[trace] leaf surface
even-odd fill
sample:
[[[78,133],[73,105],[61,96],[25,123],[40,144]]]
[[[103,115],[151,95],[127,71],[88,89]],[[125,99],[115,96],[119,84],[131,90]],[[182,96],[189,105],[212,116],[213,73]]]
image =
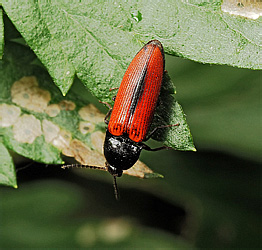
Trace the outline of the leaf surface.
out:
[[[26,47],[19,43],[7,42],[5,49],[5,56],[1,62],[0,72],[2,76],[0,80],[0,132],[5,146],[19,154],[36,161],[48,164],[64,164],[60,154],[73,158],[81,164],[86,165],[104,166],[105,160],[103,154],[103,145],[105,134],[104,115],[92,104],[87,101],[83,101],[75,94],[71,91],[65,98],[53,84],[46,71],[37,65],[32,64],[35,60],[35,55]],[[148,178],[163,177],[155,173],[139,160],[132,168],[123,173],[142,178]]]
[[[14,165],[11,157],[7,149],[1,141],[0,144],[0,160],[1,164],[0,171],[0,184],[1,184],[14,187],[15,188],[17,188],[16,177],[16,175]]]
[[[25,2],[21,4],[14,1],[4,1],[3,6],[8,16],[44,65],[63,94],[66,94],[72,84],[75,74],[90,89],[92,93],[100,99],[104,96],[106,89],[118,86],[126,68],[142,45],[152,39],[159,39],[163,44],[166,52],[203,63],[226,64],[238,67],[256,69],[261,68],[261,58],[258,54],[261,50],[261,38],[259,34],[261,27],[261,19],[254,20],[228,14],[221,10],[221,0],[209,2],[169,1],[164,4],[158,2],[134,1],[125,2],[119,1],[105,5],[104,2],[91,1],[87,3],[39,2]]]
[[[0,58],[1,60],[3,55],[4,41],[4,30],[3,15],[3,11],[0,5]]]

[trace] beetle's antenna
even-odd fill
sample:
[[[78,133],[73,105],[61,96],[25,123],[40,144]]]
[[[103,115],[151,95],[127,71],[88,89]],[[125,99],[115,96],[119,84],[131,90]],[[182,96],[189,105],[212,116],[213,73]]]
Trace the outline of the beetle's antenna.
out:
[[[94,166],[79,164],[72,164],[68,165],[64,165],[60,167],[64,169],[69,168],[84,168],[95,169],[99,170],[108,171],[108,168],[105,166]],[[119,200],[120,198],[119,191],[117,186],[116,175],[113,175],[113,183],[114,193],[116,200]]]
[[[68,165],[64,165],[60,167],[64,169],[69,168],[84,168],[95,169],[107,171],[107,168],[104,166],[94,166],[79,164],[72,164]]]
[[[113,175],[113,182],[114,194],[117,201],[120,200],[119,190],[118,189],[117,184],[116,177],[117,176]]]
[[[33,164],[35,163],[33,162],[31,162],[22,167],[16,169],[16,173],[29,167]]]

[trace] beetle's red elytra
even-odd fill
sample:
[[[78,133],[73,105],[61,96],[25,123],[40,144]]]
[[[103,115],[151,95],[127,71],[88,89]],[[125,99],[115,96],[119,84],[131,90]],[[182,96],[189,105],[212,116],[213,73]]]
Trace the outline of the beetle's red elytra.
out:
[[[145,138],[150,127],[160,91],[164,72],[164,57],[163,48],[160,42],[156,40],[152,40],[143,47],[137,54],[129,66],[123,78],[115,100],[114,106],[108,126],[108,131],[113,135],[120,136],[126,133],[133,142],[142,142]]]

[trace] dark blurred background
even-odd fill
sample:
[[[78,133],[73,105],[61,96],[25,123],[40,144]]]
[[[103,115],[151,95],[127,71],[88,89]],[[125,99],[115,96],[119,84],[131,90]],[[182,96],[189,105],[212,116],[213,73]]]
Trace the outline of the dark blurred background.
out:
[[[261,227],[260,223],[261,133],[261,72],[216,65],[204,65],[179,58],[167,56],[166,67],[177,89],[177,98],[187,115],[187,119],[198,152],[180,152],[171,150],[159,152],[143,152],[141,158],[153,170],[164,175],[164,179],[141,180],[130,176],[124,176],[118,180],[121,197],[119,202],[115,201],[113,193],[112,178],[108,173],[84,169],[64,170],[59,167],[28,162],[19,156],[17,162],[18,190],[5,187],[0,188],[1,236],[0,240],[2,248],[26,247],[40,247],[129,248],[150,248],[154,249],[169,248],[189,249],[194,248],[250,248],[260,247]],[[78,81],[71,89],[82,97],[90,99],[90,95]],[[92,98],[95,103],[99,105],[96,99]],[[151,141],[151,147],[156,143]]]

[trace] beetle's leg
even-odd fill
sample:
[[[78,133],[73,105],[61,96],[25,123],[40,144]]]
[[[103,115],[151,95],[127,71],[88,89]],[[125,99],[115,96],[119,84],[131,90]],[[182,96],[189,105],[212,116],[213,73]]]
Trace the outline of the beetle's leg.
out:
[[[119,87],[114,87],[116,88],[110,88],[109,91],[113,91],[114,90],[119,89]]]
[[[108,126],[109,121],[108,118],[110,117],[112,110],[112,106],[106,102],[98,101],[101,103],[106,105],[109,109],[104,119],[104,121]]]
[[[114,87],[116,88],[110,88],[109,91],[111,91],[119,89],[119,87]],[[115,101],[116,97],[116,95],[112,97],[112,100]]]
[[[169,127],[178,126],[179,126],[179,122],[178,124],[166,125],[156,127],[149,133],[144,141],[145,141],[149,140],[158,129],[161,129]]]
[[[156,148],[153,149],[146,145],[147,144],[142,143],[142,149],[149,151],[159,151],[165,149],[172,149],[172,148],[167,146],[163,146]]]

